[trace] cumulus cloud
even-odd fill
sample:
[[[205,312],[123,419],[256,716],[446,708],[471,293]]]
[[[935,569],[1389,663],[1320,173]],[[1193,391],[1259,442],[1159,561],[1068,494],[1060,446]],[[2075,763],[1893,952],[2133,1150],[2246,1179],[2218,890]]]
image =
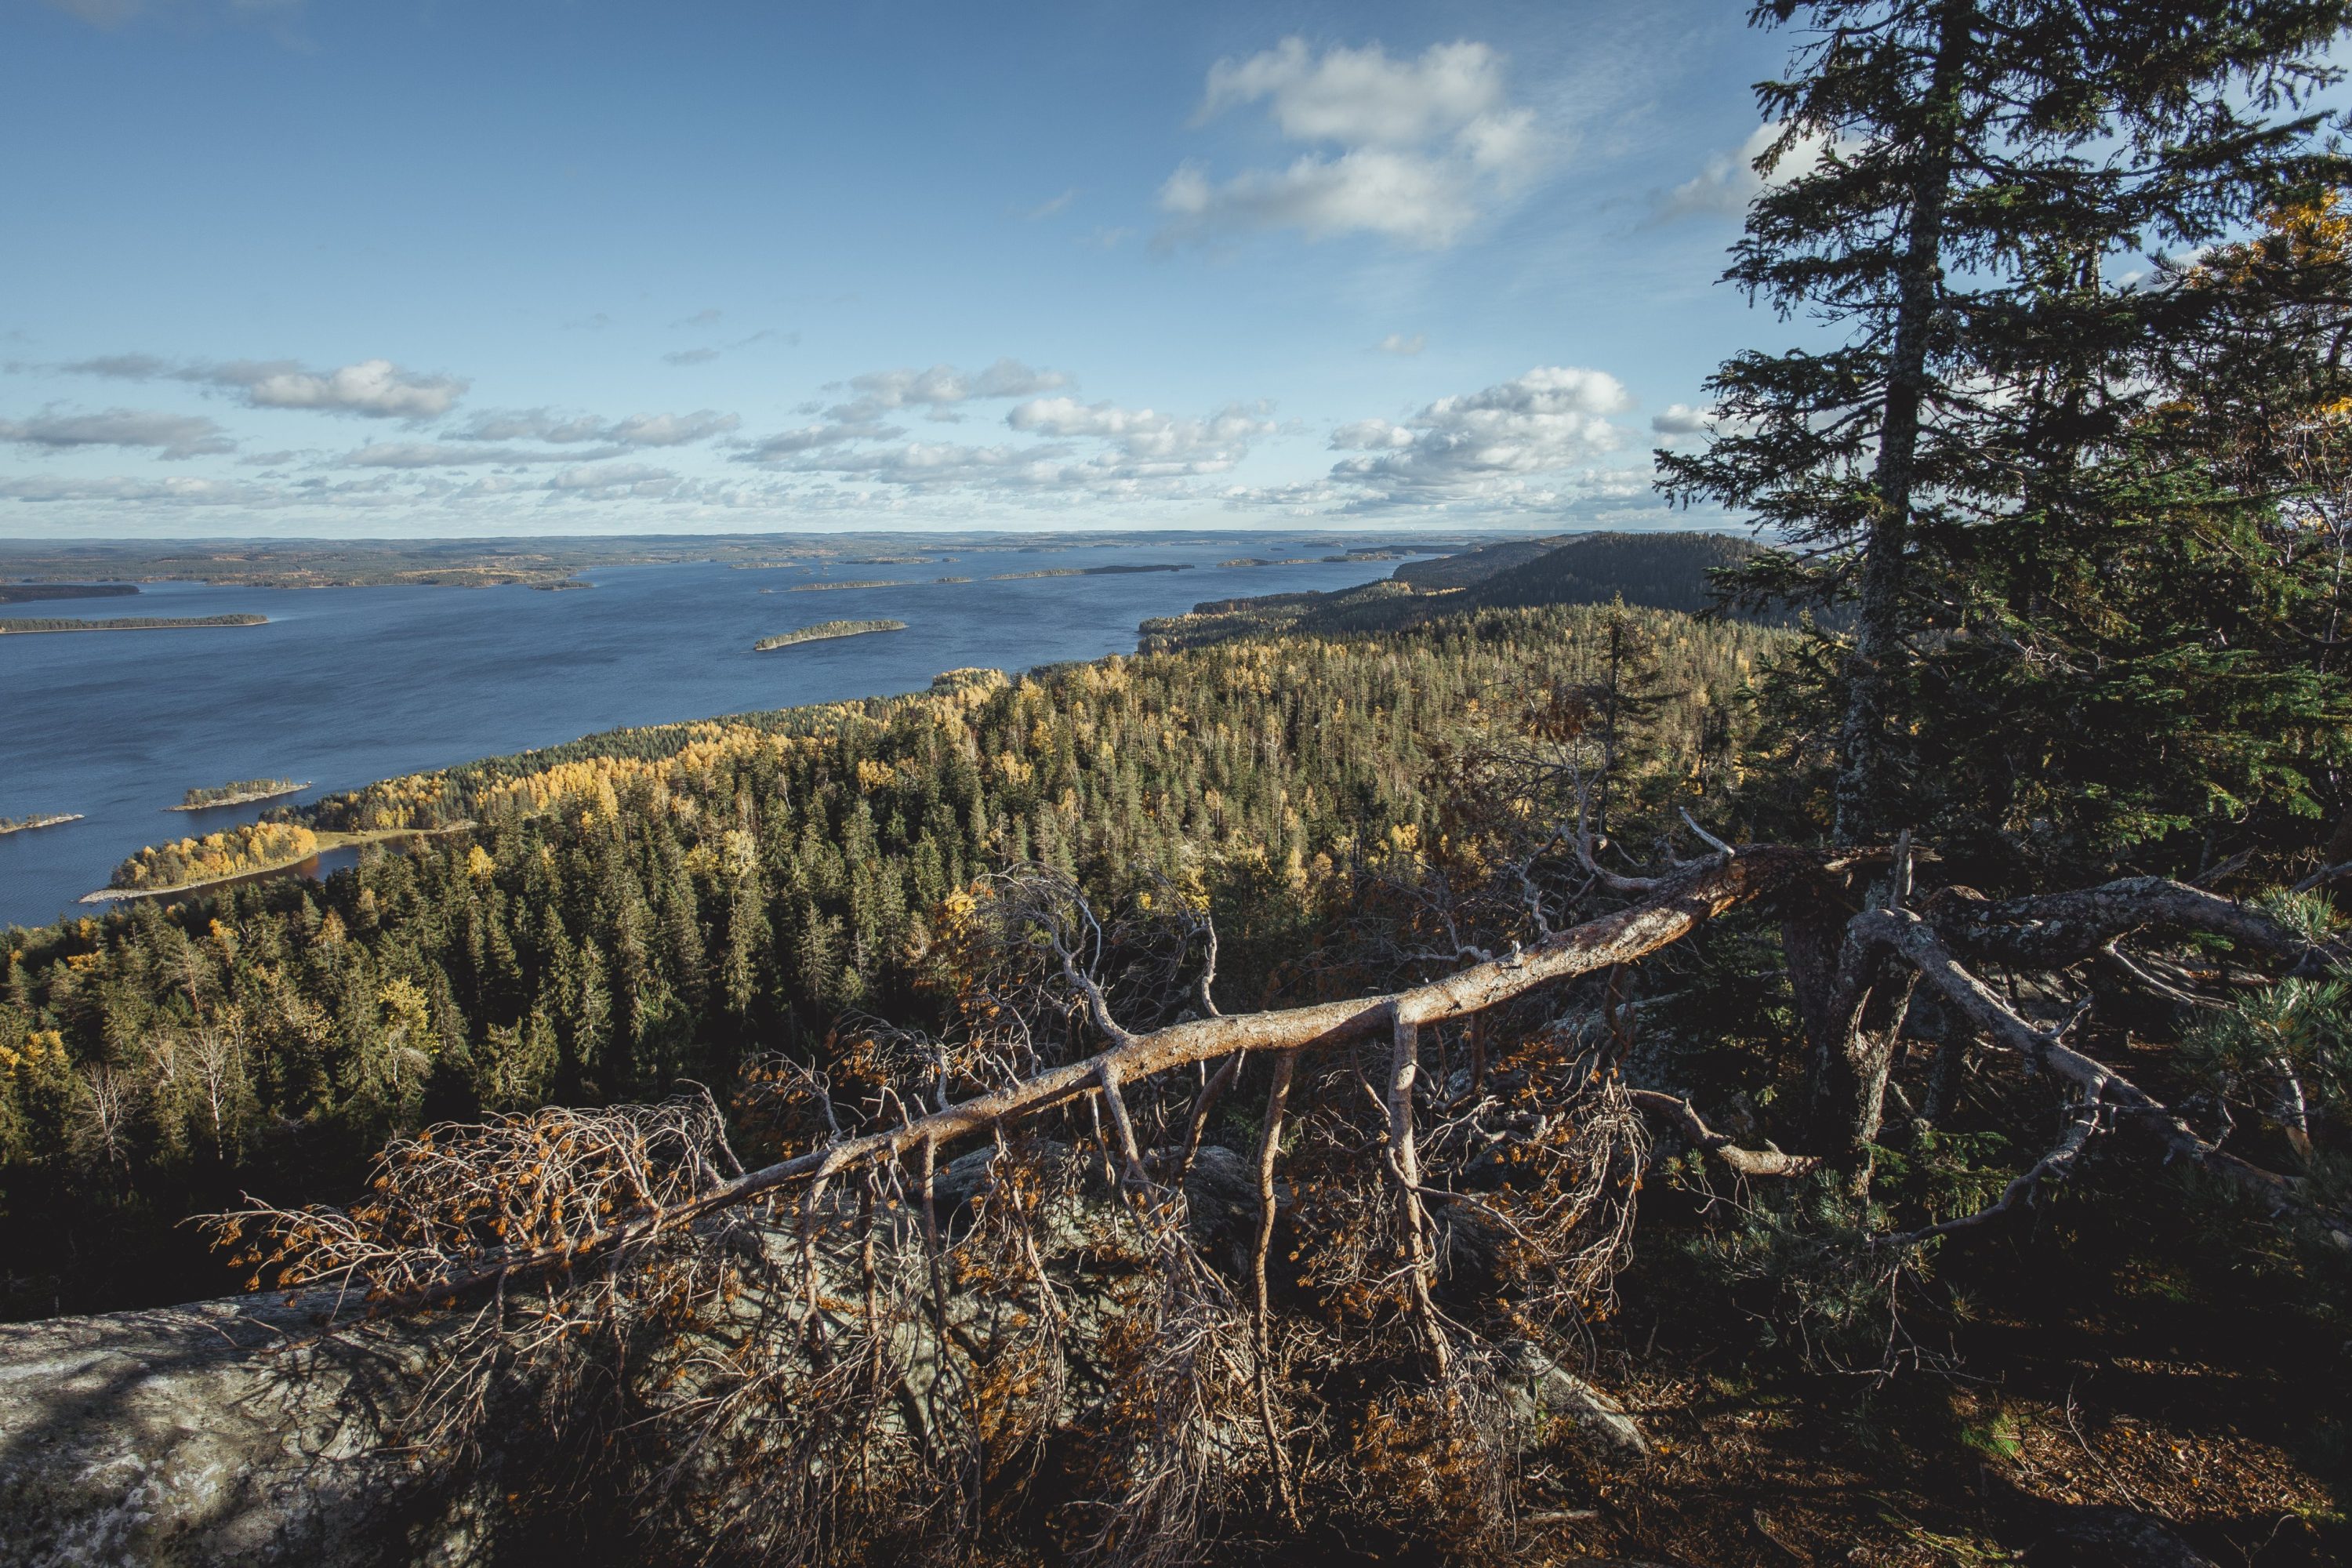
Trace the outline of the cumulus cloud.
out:
[[[1632,401],[1616,377],[1594,369],[1539,366],[1515,379],[1474,393],[1439,398],[1401,423],[1373,417],[1343,425],[1331,433],[1332,449],[1351,453],[1330,469],[1331,483],[1354,496],[1354,506],[1507,506],[1548,502],[1622,479],[1594,473],[1598,461],[1626,446],[1627,433],[1609,417],[1629,408]]]
[[[1653,416],[1650,423],[1653,433],[1670,437],[1697,434],[1711,429],[1718,418],[1716,410],[1675,403]]]
[[[667,495],[681,482],[679,476],[670,470],[641,464],[609,464],[602,466],[567,468],[556,474],[549,483],[550,490],[562,494],[611,498],[625,496],[646,498]]]
[[[1364,231],[1427,249],[1450,246],[1487,210],[1533,172],[1542,155],[1533,111],[1507,101],[1503,57],[1484,44],[1467,41],[1434,46],[1414,59],[1391,59],[1381,46],[1332,48],[1318,57],[1300,37],[1245,59],[1221,61],[1211,69],[1195,126],[1240,106],[1262,103],[1283,137],[1314,146],[1284,167],[1246,170],[1220,183],[1197,161],[1181,165],[1161,186],[1158,202],[1170,219],[1164,239],[1202,239],[1228,233],[1294,227],[1313,239]]]
[[[627,447],[667,447],[695,443],[734,432],[741,422],[737,415],[705,409],[688,414],[651,414],[608,420],[590,416],[560,416],[544,407],[520,410],[486,410],[474,416],[463,426],[446,433],[455,440],[493,442],[529,440],[559,445],[594,443]]]
[[[1008,413],[1006,425],[1017,431],[1066,438],[1087,438],[1103,442],[1125,460],[1110,465],[1122,469],[1122,477],[1180,473],[1191,475],[1223,471],[1240,460],[1253,442],[1276,429],[1263,406],[1229,405],[1204,418],[1171,416],[1150,409],[1129,410],[1107,402],[1083,405],[1066,396],[1031,400]]]
[[[371,359],[327,372],[313,372],[287,363],[215,366],[215,378],[221,384],[244,387],[247,402],[255,407],[315,409],[375,417],[425,419],[446,414],[469,384],[455,377],[413,374],[387,360]]]
[[[50,410],[24,420],[0,419],[0,440],[48,452],[91,447],[151,447],[163,458],[176,460],[235,451],[235,444],[214,420],[205,417],[115,408],[95,413],[71,414]]]
[[[1418,355],[1424,350],[1426,341],[1424,334],[1415,333],[1409,336],[1399,333],[1390,333],[1375,346],[1381,352],[1407,357]]]
[[[310,370],[292,361],[246,361],[172,363],[150,354],[135,353],[92,358],[55,367],[68,373],[137,381],[165,379],[239,391],[249,407],[306,409],[418,421],[446,415],[470,385],[464,378],[409,372],[387,359],[370,359],[326,371]]]
[[[1758,127],[1735,152],[1710,154],[1696,175],[1659,197],[1652,219],[1659,223],[1693,216],[1741,216],[1757,195],[1813,174],[1832,148],[1844,156],[1858,144],[1833,142],[1826,137],[1799,137],[1782,151],[1768,174],[1759,173],[1755,163],[1782,138],[1784,122],[1772,122]]]
[[[1226,472],[1246,457],[1254,442],[1276,429],[1265,405],[1232,405],[1202,417],[1058,395],[1028,397],[1003,416],[1007,430],[1034,440],[971,444],[904,439],[905,429],[880,422],[882,408],[957,404],[968,396],[1001,395],[1008,386],[1058,386],[1066,378],[1002,361],[981,376],[891,372],[853,382],[866,395],[829,411],[842,416],[745,444],[738,458],[775,470],[929,495],[953,491],[1012,499],[1032,504],[1129,497],[1194,498],[1196,479]]]

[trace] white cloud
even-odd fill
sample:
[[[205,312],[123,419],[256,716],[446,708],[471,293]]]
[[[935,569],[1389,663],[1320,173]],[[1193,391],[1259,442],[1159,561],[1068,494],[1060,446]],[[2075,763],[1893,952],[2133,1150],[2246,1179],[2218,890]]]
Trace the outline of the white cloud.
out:
[[[1249,170],[1221,184],[1213,184],[1201,165],[1187,163],[1172,174],[1159,193],[1159,206],[1174,219],[1169,232],[1174,237],[1204,238],[1225,233],[1290,227],[1315,240],[1357,232],[1375,233],[1426,248],[1443,248],[1452,244],[1479,216],[1472,190],[1440,163],[1414,154],[1365,148],[1331,159],[1313,154],[1302,156],[1284,170]]]
[[[705,347],[665,353],[661,357],[665,363],[678,366],[687,366],[709,363],[719,357],[720,351],[715,348]]]
[[[1065,190],[1056,195],[1025,210],[1022,216],[1033,221],[1056,216],[1068,208],[1076,199],[1079,194],[1076,187]]]
[[[829,423],[783,431],[748,444],[738,460],[761,463],[776,462],[793,458],[806,453],[843,446],[855,441],[893,439],[906,434],[905,428],[875,421]]]
[[[1247,452],[1250,442],[1275,430],[1264,409],[1231,405],[1202,419],[1168,416],[1149,409],[1127,410],[1108,403],[1082,405],[1067,397],[1036,399],[1018,405],[1007,415],[1006,424],[1014,430],[1054,437],[1092,438],[1110,444],[1133,465],[1181,465],[1187,473],[1215,472],[1230,467]]]
[[[1195,126],[1237,106],[1264,102],[1281,135],[1318,146],[1280,169],[1249,169],[1220,184],[1196,161],[1181,165],[1161,186],[1158,203],[1171,219],[1163,239],[1202,239],[1227,233],[1293,227],[1313,239],[1366,231],[1426,249],[1448,247],[1538,167],[1543,153],[1532,110],[1508,103],[1501,56],[1484,44],[1465,41],[1432,47],[1416,59],[1391,59],[1378,44],[1360,49],[1338,47],[1317,58],[1299,37],[1244,60],[1222,60],[1211,70]]]
[[[384,359],[371,359],[327,372],[313,372],[285,364],[240,364],[217,367],[216,379],[226,384],[244,386],[248,403],[257,407],[315,409],[354,414],[369,417],[434,418],[448,412],[469,384],[459,378],[415,374]]]
[[[344,468],[417,469],[421,468],[498,465],[502,466],[544,462],[579,463],[625,456],[628,447],[610,447],[587,451],[537,451],[461,443],[421,442],[374,443],[344,455],[336,463]]]
[[[1715,410],[1675,402],[1651,418],[1650,425],[1654,433],[1671,437],[1698,434],[1713,428],[1718,417]]]
[[[1413,430],[1381,418],[1370,418],[1343,425],[1333,430],[1328,445],[1333,450],[1382,450],[1410,446],[1417,437]]]
[[[24,420],[0,419],[0,440],[48,451],[90,447],[152,447],[162,458],[176,460],[235,451],[235,444],[217,423],[207,417],[114,408],[97,413],[63,414],[51,410]]]
[[[899,440],[907,432],[875,418],[879,405],[894,400],[900,406],[936,397],[952,405],[958,385],[973,396],[1015,384],[1058,384],[1064,378],[1015,366],[1005,374],[971,378],[899,373],[858,379],[868,397],[830,411],[866,417],[831,420],[746,444],[738,459],[777,471],[933,496],[954,492],[1038,504],[1132,498],[1200,500],[1195,479],[1232,470],[1275,426],[1265,405],[1232,405],[1198,418],[1057,395],[1028,398],[1005,414],[1005,427],[1035,441],[980,444]]]
[[[226,480],[178,476],[157,479],[118,477],[84,479],[0,479],[0,499],[37,503],[82,501],[125,502],[163,502],[195,505],[258,504],[268,494],[247,485]]]
[[[605,497],[625,495],[641,498],[667,494],[680,483],[679,476],[670,470],[641,464],[610,464],[600,467],[581,467],[562,470],[550,481],[549,488],[553,492]]]
[[[856,396],[825,411],[829,418],[852,424],[866,421],[886,411],[912,407],[924,408],[930,418],[950,422],[961,417],[956,406],[971,400],[1023,397],[1062,387],[1069,378],[1057,371],[1035,369],[1011,358],[1001,358],[974,375],[942,363],[926,370],[898,369],[869,373],[854,377],[845,385]]]
[[[686,446],[735,431],[740,423],[739,416],[705,409],[688,414],[641,415],[609,420],[589,416],[559,416],[543,407],[520,410],[484,410],[447,435],[455,440],[497,442],[529,440],[558,444],[599,443],[628,447]]]
[[[1538,367],[1513,380],[1471,394],[1442,397],[1401,423],[1373,417],[1340,426],[1330,436],[1332,448],[1357,454],[1333,466],[1328,480],[1359,509],[1400,506],[1475,508],[1550,504],[1568,495],[1625,488],[1625,475],[1596,473],[1598,462],[1626,445],[1626,431],[1609,417],[1627,410],[1632,401],[1617,379],[1601,371],[1571,367]]]
[[[698,329],[713,325],[722,319],[725,312],[720,309],[713,307],[704,309],[670,323],[672,329]]]
[[[1425,335],[1421,333],[1410,334],[1390,333],[1375,346],[1381,352],[1408,357],[1419,355],[1426,346]]]
[[[150,354],[134,353],[100,357],[55,367],[65,372],[137,381],[169,379],[241,391],[249,407],[306,409],[419,421],[447,414],[470,385],[464,378],[412,373],[383,358],[369,359],[328,371],[309,370],[291,361],[194,362],[177,365]]]
[[[1814,173],[1833,145],[1840,155],[1848,155],[1860,145],[1817,136],[1799,137],[1781,152],[1769,174],[1759,174],[1754,165],[1783,135],[1783,122],[1772,122],[1758,127],[1736,152],[1710,154],[1698,174],[1660,197],[1652,221],[1663,222],[1687,216],[1741,216],[1757,195]]]
[[[1379,44],[1363,49],[1335,47],[1315,59],[1303,38],[1294,37],[1244,61],[1223,60],[1212,67],[1203,100],[1193,120],[1197,125],[1236,105],[1269,100],[1272,115],[1284,134],[1297,141],[1358,144],[1417,145],[1510,112],[1505,100],[1501,58],[1482,43],[1464,42],[1432,47],[1416,61],[1391,60]]]

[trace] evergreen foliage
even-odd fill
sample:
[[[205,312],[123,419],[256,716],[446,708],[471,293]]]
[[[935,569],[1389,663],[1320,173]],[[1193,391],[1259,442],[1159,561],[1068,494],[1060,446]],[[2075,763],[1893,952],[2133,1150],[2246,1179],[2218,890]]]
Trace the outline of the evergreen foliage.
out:
[[[2315,145],[2323,117],[2286,111],[2337,74],[2325,54],[2347,17],[2336,0],[2184,0],[2075,5],[2030,0],[1780,0],[1753,13],[1765,25],[1808,24],[1789,79],[1759,87],[1759,104],[1781,134],[1758,163],[1772,182],[1753,205],[1727,279],[1783,313],[1808,312],[1847,333],[1835,349],[1735,355],[1710,383],[1720,423],[1704,452],[1659,454],[1671,494],[1743,507],[1805,553],[1750,579],[1758,586],[1853,597],[1856,632],[1843,662],[1833,806],[1844,840],[1917,820],[1905,790],[1927,768],[1906,753],[1919,708],[1906,681],[1920,637],[1952,622],[1950,575],[1983,559],[2014,559],[2007,537],[2072,501],[2070,479],[2084,457],[2116,448],[2158,398],[2143,374],[2150,346],[2195,336],[2202,315],[2194,291],[2117,283],[2112,271],[2124,258],[2226,239],[2264,209],[2342,174],[2343,162]]]
[[[842,1019],[865,1013],[934,1026],[954,985],[947,938],[982,872],[1034,861],[1113,894],[1150,868],[1206,896],[1225,938],[1221,985],[1238,1006],[1297,999],[1336,981],[1311,954],[1340,938],[1360,871],[1394,878],[1447,851],[1454,748],[1538,692],[1603,686],[1635,637],[1658,689],[1642,754],[1685,799],[1699,787],[1677,763],[1715,744],[1738,691],[1785,636],[1659,613],[1583,609],[1482,612],[1388,637],[1251,642],[1035,672],[950,671],[928,694],[632,731],[373,785],[309,808],[318,829],[421,829],[477,823],[315,883],[283,879],[9,935],[0,1012],[0,1248],[10,1259],[9,1309],[31,1313],[194,1294],[222,1285],[175,1219],[257,1190],[284,1200],[340,1197],[387,1136],[478,1110],[660,1098],[684,1077],[722,1086],[749,1052],[814,1049]],[[142,886],[243,866],[310,827],[266,823],[136,857]]]

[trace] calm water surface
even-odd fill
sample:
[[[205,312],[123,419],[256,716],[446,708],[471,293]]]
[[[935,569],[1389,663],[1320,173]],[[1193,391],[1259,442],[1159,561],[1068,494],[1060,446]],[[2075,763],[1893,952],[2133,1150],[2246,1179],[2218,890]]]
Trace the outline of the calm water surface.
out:
[[[851,565],[751,571],[701,564],[590,569],[591,591],[394,587],[286,590],[148,583],[140,597],[41,602],[0,613],[60,617],[267,615],[264,627],[0,637],[0,816],[79,811],[85,821],[0,837],[0,923],[44,923],[105,882],[116,863],[142,845],[257,819],[263,805],[166,816],[188,787],[265,775],[313,781],[298,803],[382,778],[567,741],[603,730],[924,689],[938,671],[975,665],[1012,669],[1133,649],[1138,621],[1213,598],[1353,585],[1388,575],[1392,562],[1219,569],[1220,559],[1332,553],[1338,545],[1274,535],[1225,535],[1214,539],[971,552],[916,566]],[[751,653],[757,637],[829,619],[887,617],[908,621],[909,630]],[[1187,563],[1186,572],[988,582],[992,573],[1150,562]],[[793,582],[898,578],[899,586],[791,594]],[[932,584],[944,574],[971,575],[970,584]]]

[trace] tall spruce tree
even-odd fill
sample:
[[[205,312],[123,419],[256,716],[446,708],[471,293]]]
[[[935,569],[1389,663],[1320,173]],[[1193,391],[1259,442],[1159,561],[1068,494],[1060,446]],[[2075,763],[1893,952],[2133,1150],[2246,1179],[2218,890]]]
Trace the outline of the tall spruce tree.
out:
[[[2189,330],[2178,289],[2119,286],[2108,274],[2116,259],[2227,238],[2267,207],[2341,173],[2341,162],[2316,145],[2324,117],[2295,110],[2336,75],[2323,53],[2347,22],[2343,0],[1773,0],[1750,13],[1758,26],[1807,26],[1788,79],[1759,85],[1759,103],[1780,134],[1757,164],[1767,179],[1726,277],[1784,315],[1810,315],[1845,335],[1835,348],[1736,355],[1709,382],[1720,425],[1703,452],[1659,454],[1668,494],[1743,509],[1800,550],[1746,574],[1749,588],[1853,599],[1853,643],[1843,664],[1834,833],[1847,843],[1910,823],[1907,673],[1916,637],[1949,613],[1950,574],[1916,570],[1923,554],[1964,559],[1973,530],[2042,506],[2051,475],[2069,473],[2084,450],[2139,421],[2155,391],[2144,374],[2150,341]]]

